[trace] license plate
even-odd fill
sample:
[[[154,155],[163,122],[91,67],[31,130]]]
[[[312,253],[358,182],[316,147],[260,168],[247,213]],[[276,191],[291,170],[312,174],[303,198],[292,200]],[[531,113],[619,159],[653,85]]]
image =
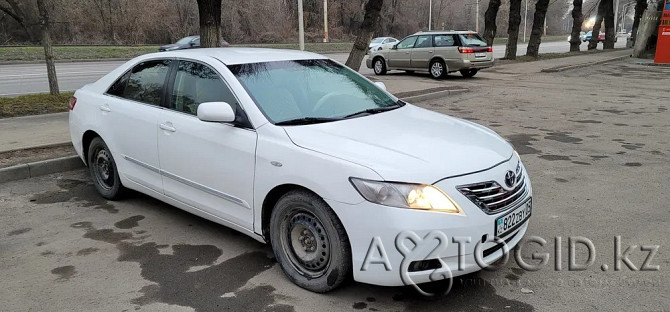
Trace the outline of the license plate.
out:
[[[501,217],[496,219],[495,224],[495,236],[498,237],[503,237],[503,236],[519,227],[522,224],[530,217],[532,208],[532,199],[529,199],[518,207],[513,210],[505,215]]]
[[[485,57],[486,55],[486,53],[475,53],[475,57]]]

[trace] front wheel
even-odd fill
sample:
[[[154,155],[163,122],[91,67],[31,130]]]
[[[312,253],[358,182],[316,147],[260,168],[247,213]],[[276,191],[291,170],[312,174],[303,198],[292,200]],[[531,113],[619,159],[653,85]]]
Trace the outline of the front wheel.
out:
[[[478,71],[477,69],[470,69],[468,70],[461,70],[460,72],[462,76],[466,78],[470,78],[476,75]]]
[[[435,60],[430,63],[429,70],[432,77],[436,79],[440,79],[446,77],[447,73],[447,70],[445,64],[440,60]]]
[[[382,75],[386,74],[387,71],[385,63],[381,57],[378,58],[373,61],[373,65],[374,73],[377,75]]]
[[[297,285],[311,291],[321,293],[329,291],[339,286],[351,273],[352,267],[349,241],[343,226],[331,208],[320,198],[312,193],[301,191],[292,191],[280,198],[272,212],[270,224],[270,238],[274,254],[284,273]]]
[[[91,142],[88,149],[88,157],[87,161],[90,174],[94,183],[95,187],[102,197],[112,200],[117,199],[122,195],[124,188],[121,183],[116,165],[113,156],[105,143],[100,137],[96,137]]]

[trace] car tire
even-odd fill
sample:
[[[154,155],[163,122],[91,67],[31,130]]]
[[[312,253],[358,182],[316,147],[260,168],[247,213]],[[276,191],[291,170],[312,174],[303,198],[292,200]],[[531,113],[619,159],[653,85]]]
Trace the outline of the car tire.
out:
[[[429,66],[429,72],[431,76],[435,79],[441,79],[447,76],[448,71],[445,64],[442,60],[432,60]]]
[[[280,198],[275,205],[271,215],[270,226],[270,236],[273,252],[280,266],[289,279],[297,285],[313,292],[322,293],[335,289],[351,275],[352,265],[350,245],[344,227],[330,207],[321,198],[314,194],[306,191],[291,191]]]
[[[373,60],[373,69],[375,74],[378,75],[385,75],[387,71],[386,65],[383,59],[384,58],[378,57]]]
[[[478,69],[469,69],[465,70],[460,70],[461,75],[466,78],[470,78],[474,76],[478,73]]]
[[[120,180],[117,168],[112,154],[104,141],[100,137],[96,137],[91,142],[88,149],[87,162],[90,174],[96,189],[100,194],[103,197],[110,200],[119,199],[123,194],[125,190]]]

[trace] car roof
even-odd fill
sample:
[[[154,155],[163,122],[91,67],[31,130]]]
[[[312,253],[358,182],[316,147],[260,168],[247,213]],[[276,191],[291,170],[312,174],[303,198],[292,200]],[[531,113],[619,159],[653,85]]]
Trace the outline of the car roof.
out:
[[[421,31],[414,34],[412,35],[423,35],[448,34],[471,34],[476,33],[475,31],[467,30],[463,31],[449,30],[434,30],[430,31]]]
[[[312,59],[326,59],[325,56],[315,53],[297,50],[281,49],[257,48],[229,47],[223,48],[207,48],[189,49],[154,53],[143,55],[147,59],[152,58],[163,57],[167,58],[174,57],[181,57],[198,59],[209,58],[215,58],[227,65],[254,63],[277,61],[303,60]]]

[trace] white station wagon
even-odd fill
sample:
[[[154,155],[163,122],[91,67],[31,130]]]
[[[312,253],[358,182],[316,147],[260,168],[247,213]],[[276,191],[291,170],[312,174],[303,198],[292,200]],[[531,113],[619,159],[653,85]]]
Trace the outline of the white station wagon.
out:
[[[136,190],[202,217],[243,232],[261,242],[270,243],[282,270],[295,284],[315,292],[328,292],[350,277],[360,282],[391,286],[431,282],[434,271],[450,268],[452,276],[473,272],[503,256],[504,242],[511,248],[518,243],[526,231],[531,210],[531,185],[522,163],[510,144],[492,131],[480,125],[413,106],[389,94],[382,84],[376,84],[337,62],[315,53],[285,50],[228,48],[224,49],[198,49],[150,54],[134,58],[97,81],[77,90],[70,104],[70,131],[75,150],[88,167],[96,188],[105,199],[118,199],[126,188]],[[425,238],[433,237],[437,232],[449,238],[449,244],[440,251],[429,247],[423,254],[416,247],[409,256],[403,237]],[[452,243],[452,237],[467,237],[471,240]]]

